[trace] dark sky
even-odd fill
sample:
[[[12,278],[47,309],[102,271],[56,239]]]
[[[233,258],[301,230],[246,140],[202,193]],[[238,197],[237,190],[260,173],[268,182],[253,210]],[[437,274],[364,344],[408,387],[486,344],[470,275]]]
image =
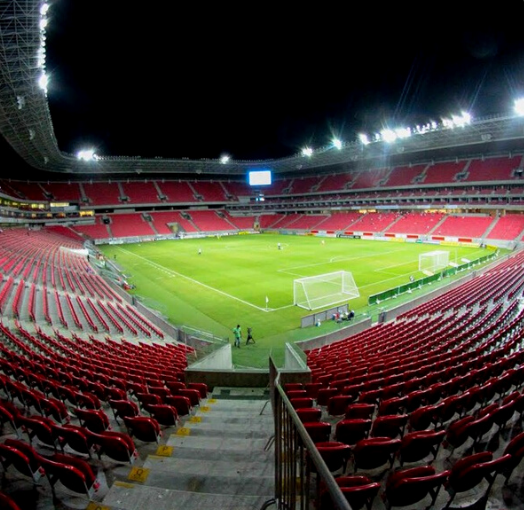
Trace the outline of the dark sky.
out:
[[[476,117],[510,111],[514,97],[524,93],[524,1],[516,0],[483,3],[466,1],[424,3],[392,2],[318,2],[296,3],[294,12],[286,2],[195,2],[91,0],[59,0],[52,5],[47,33],[47,68],[51,77],[48,94],[53,122],[61,150],[73,153],[86,145],[94,146],[99,154],[175,158],[216,158],[225,153],[236,159],[267,159],[291,156],[309,143],[312,147],[326,145],[333,134],[352,141],[360,131],[375,132],[386,126],[413,125],[467,109]]]

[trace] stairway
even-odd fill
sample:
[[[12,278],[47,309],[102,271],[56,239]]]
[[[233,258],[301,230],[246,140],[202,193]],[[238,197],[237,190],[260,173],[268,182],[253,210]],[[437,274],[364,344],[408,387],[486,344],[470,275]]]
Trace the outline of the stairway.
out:
[[[126,467],[117,468],[114,473],[116,479],[101,504],[112,509],[141,510],[145,508],[175,510],[193,508],[201,510],[244,510],[257,510],[274,497],[274,451],[272,447],[267,448],[274,431],[273,418],[267,390],[254,388],[215,388],[209,398],[203,401],[192,416],[185,418],[183,425],[163,440],[157,451],[147,456],[139,469],[142,479],[133,482],[133,471]]]

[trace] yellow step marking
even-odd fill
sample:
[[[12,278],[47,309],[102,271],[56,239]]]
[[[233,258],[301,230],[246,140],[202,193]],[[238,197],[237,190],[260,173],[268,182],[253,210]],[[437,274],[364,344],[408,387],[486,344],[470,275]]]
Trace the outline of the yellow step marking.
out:
[[[128,479],[138,482],[144,482],[147,480],[150,470],[147,468],[142,468],[134,467],[133,469],[132,467],[130,474],[128,475]]]
[[[87,507],[86,510],[111,510],[110,507],[101,505],[101,504],[94,502],[90,502]]]
[[[120,481],[115,481],[114,484],[116,486],[124,488],[131,488],[129,489],[135,488],[135,485],[131,483]]]
[[[157,448],[156,455],[160,456],[167,457],[171,456],[173,452],[173,446],[161,445]]]

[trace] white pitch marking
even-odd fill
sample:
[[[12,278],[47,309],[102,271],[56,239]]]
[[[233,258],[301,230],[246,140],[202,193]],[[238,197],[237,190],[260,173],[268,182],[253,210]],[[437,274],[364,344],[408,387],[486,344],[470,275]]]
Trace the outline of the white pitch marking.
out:
[[[124,249],[121,250],[128,254],[136,257],[144,261],[155,268],[168,274],[171,276],[177,276],[185,279],[193,283],[213,291],[219,294],[242,303],[246,305],[261,311],[272,311],[278,309],[267,309],[264,307],[260,307],[239,298],[231,295],[218,289],[212,287],[199,281],[167,268],[151,261],[141,256]]]

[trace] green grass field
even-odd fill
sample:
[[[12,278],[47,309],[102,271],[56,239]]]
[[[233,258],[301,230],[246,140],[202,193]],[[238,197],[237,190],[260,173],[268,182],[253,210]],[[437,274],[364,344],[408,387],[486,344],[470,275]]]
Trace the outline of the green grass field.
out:
[[[256,344],[233,349],[235,366],[267,367],[268,353],[281,360],[285,342],[314,337],[338,327],[332,320],[319,327],[300,328],[300,319],[311,312],[293,305],[293,279],[342,270],[351,271],[361,296],[348,302],[350,307],[358,314],[375,312],[367,306],[368,296],[408,282],[410,274],[417,278],[425,276],[417,270],[419,254],[437,249],[449,249],[451,262],[465,258],[474,260],[487,254],[486,249],[463,247],[439,247],[421,244],[369,241],[327,237],[323,245],[319,237],[260,234],[184,240],[149,242],[131,245],[108,245],[100,247],[104,254],[119,265],[129,282],[136,286],[134,292],[146,306],[157,310],[174,325],[183,325],[210,332],[219,337],[232,339],[232,329],[238,322],[245,333],[248,326],[252,327]],[[283,250],[276,249],[279,242]]]

